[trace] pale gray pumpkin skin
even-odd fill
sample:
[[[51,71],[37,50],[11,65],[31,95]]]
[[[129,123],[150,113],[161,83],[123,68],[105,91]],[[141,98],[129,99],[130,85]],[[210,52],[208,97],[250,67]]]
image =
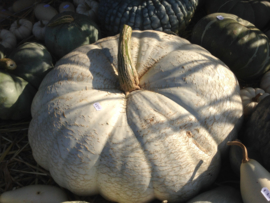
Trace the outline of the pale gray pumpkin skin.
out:
[[[226,65],[198,45],[194,45],[182,38],[156,31],[133,31],[131,42],[131,55],[138,73],[141,89],[132,92],[126,96],[119,88],[117,69],[118,36],[104,38],[93,44],[79,47],[59,60],[53,69],[43,81],[32,103],[32,119],[29,129],[29,142],[32,148],[35,160],[43,167],[49,171],[56,182],[61,186],[79,195],[89,195],[100,193],[109,200],[117,202],[147,202],[154,198],[171,201],[185,201],[195,195],[203,188],[213,183],[219,171],[221,153],[225,153],[228,148],[225,142],[235,139],[242,121],[243,112],[238,81]],[[101,110],[95,110],[94,103],[99,103]]]

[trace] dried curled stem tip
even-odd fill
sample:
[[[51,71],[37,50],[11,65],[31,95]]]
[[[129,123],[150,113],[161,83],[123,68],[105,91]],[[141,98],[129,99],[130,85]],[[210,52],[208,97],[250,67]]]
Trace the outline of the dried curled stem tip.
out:
[[[263,93],[259,93],[253,98],[252,99],[253,102],[258,102],[259,98],[263,95]]]
[[[52,27],[62,24],[66,23],[70,23],[74,21],[74,18],[70,15],[64,15],[54,20],[46,26],[51,27]]]
[[[228,140],[227,145],[236,145],[242,148],[243,154],[242,164],[243,163],[245,163],[249,161],[248,153],[247,149],[243,143],[238,140],[234,140],[236,141],[229,141]]]
[[[7,58],[4,58],[0,59],[0,69],[9,70],[13,70],[17,68],[17,66],[15,62],[11,59]]]

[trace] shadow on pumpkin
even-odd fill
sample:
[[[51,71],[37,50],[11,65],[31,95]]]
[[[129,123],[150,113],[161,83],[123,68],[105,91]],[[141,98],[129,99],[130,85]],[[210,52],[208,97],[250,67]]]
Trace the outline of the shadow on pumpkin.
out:
[[[227,26],[222,26],[222,24],[216,23],[212,23],[210,29],[205,29],[206,24],[210,22],[206,21],[207,20],[198,23],[192,33],[191,42],[199,45],[203,47],[208,50],[212,54],[224,62],[232,71],[240,81],[251,81],[257,79],[265,73],[270,67],[270,60],[269,56],[270,52],[269,44],[269,40],[266,35],[258,29],[252,24],[246,21],[244,22],[238,18],[235,18],[236,22],[232,23],[227,23]],[[239,24],[243,23],[243,25]]]
[[[68,176],[69,170],[73,171],[77,167],[86,167],[87,171],[93,170],[94,175],[85,174],[84,178],[91,180],[85,188],[92,184],[97,185],[92,194],[100,192],[105,196],[110,188],[116,188],[123,193],[118,193],[114,196],[124,196],[125,190],[134,191],[130,198],[136,199],[136,194],[140,196],[155,197],[172,201],[179,199],[185,201],[214,182],[220,167],[220,154],[217,150],[221,151],[226,156],[226,142],[235,138],[241,123],[242,105],[239,95],[239,86],[229,92],[226,88],[226,84],[220,85],[217,80],[227,80],[222,71],[214,78],[207,74],[215,70],[219,71],[218,66],[213,63],[217,58],[209,56],[205,50],[195,46],[186,45],[169,54],[173,57],[175,53],[182,54],[188,54],[195,49],[201,57],[199,57],[177,66],[176,70],[184,69],[184,72],[172,71],[174,64],[167,63],[167,68],[172,70],[167,72],[158,71],[150,73],[154,68],[149,69],[150,65],[156,67],[161,60],[165,60],[165,55],[151,62],[141,74],[144,83],[140,84],[144,90],[138,90],[130,93],[126,100],[126,105],[114,120],[108,120],[109,124],[102,127],[105,134],[95,134],[93,129],[82,128],[74,134],[74,129],[80,128],[74,124],[79,122],[61,124],[55,131],[55,143],[65,142],[67,150],[62,147],[51,154],[61,153],[61,162],[55,164],[59,166],[58,171],[54,172],[54,179],[60,168],[61,176]],[[116,73],[111,79],[112,87],[103,89],[99,86],[101,73],[93,71],[86,62],[96,60],[97,55],[90,55],[96,50],[92,50],[87,53],[88,60],[84,59],[77,62],[83,66],[77,70],[87,70],[92,73],[82,80],[76,80],[76,74],[69,83],[81,84],[80,92],[87,92],[84,83],[90,81],[92,88],[101,92],[105,92],[121,96],[113,98],[105,97],[104,101],[110,102],[123,100],[124,96],[119,89],[115,91],[111,89],[119,87]],[[100,100],[90,100],[80,104],[76,103],[65,116],[55,111],[56,118],[64,120],[74,112],[80,112],[77,117],[71,118],[72,122],[77,120],[81,116],[85,116],[84,107],[88,108]],[[103,46],[104,64],[106,59],[111,68],[115,67],[116,62],[113,58],[112,50]],[[115,105],[97,117],[93,122],[99,124]],[[72,59],[73,55],[71,54],[66,57],[64,64],[78,64]],[[211,88],[203,94],[193,89],[199,90],[203,88],[203,84],[207,84]],[[70,184],[68,179],[62,179],[60,185],[66,187]],[[73,159],[74,166],[67,168],[63,164]],[[67,80],[68,76],[63,74],[60,78],[60,82]],[[165,82],[158,79],[160,74],[167,77]],[[203,72],[209,65],[213,66],[210,72]],[[229,101],[233,103],[238,107],[229,104],[223,111],[222,109]],[[172,80],[176,73],[181,80]],[[100,141],[89,142],[94,137]],[[174,46],[174,43],[168,42],[168,46]],[[195,83],[205,81],[201,84],[195,85]],[[198,72],[202,76],[198,80]],[[182,79],[186,77],[189,83]],[[151,81],[151,76],[156,79]],[[54,98],[55,105],[58,102]],[[213,88],[216,84],[218,89]],[[83,154],[89,152],[87,156]]]

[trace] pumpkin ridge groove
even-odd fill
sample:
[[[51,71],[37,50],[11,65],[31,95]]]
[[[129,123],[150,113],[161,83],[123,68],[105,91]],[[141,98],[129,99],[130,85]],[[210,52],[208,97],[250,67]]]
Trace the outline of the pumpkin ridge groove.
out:
[[[224,2],[224,4],[220,5],[219,10],[218,8],[217,12],[220,12],[220,8],[221,10],[223,6],[231,2],[235,2],[229,10],[228,8],[228,12],[229,12],[235,7],[238,2],[233,0],[229,0],[229,1]]]
[[[187,15],[185,8],[184,10],[185,6],[185,5],[182,4],[182,1],[176,1],[176,2],[178,5],[178,7],[181,12],[182,15],[181,16],[179,15],[177,17],[179,21],[180,22],[184,21],[185,27],[187,25],[187,21],[185,17],[186,16],[187,18],[186,14]],[[181,29],[182,28],[178,29],[181,30]],[[183,15],[184,13],[184,16],[182,16]],[[179,28],[179,25],[178,26]]]
[[[162,7],[163,5],[157,0],[152,0],[153,5],[155,8],[157,19],[158,17],[160,27],[158,27],[162,29],[160,30],[164,30],[162,27],[161,22],[162,16],[162,12],[159,12],[159,11]]]

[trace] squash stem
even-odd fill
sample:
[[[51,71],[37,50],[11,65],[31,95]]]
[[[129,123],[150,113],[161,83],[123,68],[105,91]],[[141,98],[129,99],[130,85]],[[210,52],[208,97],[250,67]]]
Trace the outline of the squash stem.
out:
[[[252,99],[253,102],[258,102],[259,98],[263,95],[263,93],[259,93],[253,98]]]
[[[124,25],[120,33],[119,39],[118,52],[118,74],[120,86],[121,90],[125,92],[126,96],[127,95],[132,91],[140,89],[139,84],[139,80],[136,68],[135,68],[131,57],[130,50],[130,43],[131,39],[132,29],[129,25]]]
[[[64,15],[54,20],[46,26],[51,27],[52,27],[62,24],[66,23],[70,23],[74,21],[74,18],[70,15]]]
[[[13,70],[17,68],[17,66],[15,62],[11,59],[7,58],[4,58],[0,59],[0,69],[3,70]]]
[[[242,148],[243,154],[242,164],[243,163],[245,163],[249,161],[248,153],[247,149],[244,144],[239,141],[240,140],[237,140],[233,141],[229,141],[228,140],[227,145],[236,145]]]

